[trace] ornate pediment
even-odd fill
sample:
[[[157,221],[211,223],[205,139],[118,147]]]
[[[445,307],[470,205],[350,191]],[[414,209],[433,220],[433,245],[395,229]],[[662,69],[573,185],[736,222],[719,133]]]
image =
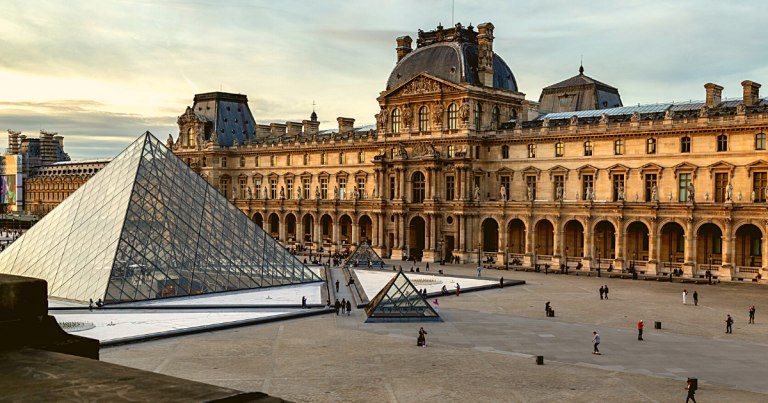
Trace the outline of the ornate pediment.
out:
[[[675,179],[677,179],[678,175],[678,173],[692,173],[694,178],[696,177],[696,172],[699,167],[695,165],[688,162],[683,162],[678,164],[673,167],[674,171]]]
[[[589,164],[587,164],[575,169],[578,173],[579,179],[581,179],[582,175],[594,175],[594,179],[597,179],[597,175],[599,171],[599,169]]]
[[[606,169],[611,173],[627,173],[630,169],[630,168],[622,164],[615,164],[611,166]]]
[[[761,159],[746,165],[746,167],[748,171],[748,177],[751,177],[752,173],[756,171],[764,171],[768,170],[768,161],[766,161]]]
[[[641,179],[643,178],[646,173],[652,174],[656,174],[658,175],[658,179],[661,179],[661,176],[663,171],[663,167],[657,164],[653,163],[649,163],[642,165],[639,170],[639,172]]]
[[[524,175],[522,176],[531,175],[535,175],[538,179],[540,175],[541,171],[540,169],[533,166],[529,166],[520,171]]]
[[[557,165],[552,167],[548,170],[550,179],[554,177],[554,175],[564,175],[565,179],[567,180],[569,172],[569,169],[566,168],[560,165]]]
[[[415,76],[411,79],[394,88],[382,96],[387,97],[393,97],[419,95],[453,93],[465,90],[461,87],[425,73],[422,73]]]

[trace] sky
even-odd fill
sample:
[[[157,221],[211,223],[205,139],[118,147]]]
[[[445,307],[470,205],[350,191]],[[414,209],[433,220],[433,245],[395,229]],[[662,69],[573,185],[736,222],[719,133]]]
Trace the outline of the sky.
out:
[[[2,0],[0,8],[0,147],[7,147],[7,128],[35,137],[41,129],[64,135],[65,149],[73,159],[114,156],[147,129],[163,140],[178,133],[176,120],[192,102],[195,93],[222,91],[246,94],[257,123],[308,119],[314,104],[323,128],[335,128],[337,116],[356,118],[356,127],[372,123],[379,108],[376,100],[396,62],[395,38],[404,34],[416,38],[418,29],[431,30],[438,25],[494,23],[494,50],[509,64],[526,99],[538,100],[541,88],[577,74],[581,57],[587,75],[618,88],[625,105],[704,99],[704,84],[710,81],[725,87],[724,97],[741,97],[740,82],[747,79],[768,85],[768,54],[765,43],[766,1],[583,1],[455,0],[452,13],[452,0],[360,0],[202,1],[196,0],[26,1]]]

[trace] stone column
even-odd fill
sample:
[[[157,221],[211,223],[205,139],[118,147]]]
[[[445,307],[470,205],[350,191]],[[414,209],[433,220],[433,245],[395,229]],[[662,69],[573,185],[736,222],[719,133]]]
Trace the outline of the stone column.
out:
[[[472,198],[472,194],[474,190],[474,184],[472,179],[473,173],[474,172],[470,169],[472,168],[467,168],[465,174],[466,172],[466,182],[464,198],[466,200],[471,200]]]
[[[762,267],[763,271],[768,270],[768,220],[766,220],[763,231],[763,236],[762,240],[763,244],[762,253]],[[764,278],[767,276],[763,276],[763,282],[768,281],[768,278]]]
[[[649,235],[649,256],[648,263],[646,267],[646,274],[650,275],[654,275],[657,273],[658,259],[658,253],[659,255],[658,247],[659,243],[657,238],[660,236],[657,232],[657,222],[655,218],[652,218],[650,222]]]
[[[428,166],[427,171],[425,187],[425,194],[426,200],[431,200],[432,198],[432,168]]]
[[[286,232],[285,217],[280,217],[279,221],[278,222],[278,238],[280,242],[284,245],[286,245]]]
[[[462,226],[463,216],[461,215],[456,215],[456,240],[457,252],[463,252],[464,238],[462,235],[463,224]]]
[[[408,199],[406,195],[406,191],[407,187],[406,188],[407,176],[407,171],[403,168],[400,175],[401,179],[400,184],[400,199],[404,201]]]
[[[302,245],[303,245],[304,238],[303,231],[303,220],[299,219],[296,220],[295,233],[295,238],[296,242]]]
[[[354,246],[359,244],[359,225],[356,221],[356,220],[352,222],[352,227],[351,242]]]
[[[380,218],[380,213],[374,213],[373,216],[371,231],[372,232],[371,237],[371,246],[375,248],[380,246],[379,228],[380,228],[379,222]]]
[[[688,277],[693,277],[695,274],[694,270],[696,263],[696,234],[694,233],[693,218],[688,218],[684,236],[685,242],[685,248],[683,269],[684,271],[684,275]]]
[[[722,253],[722,265],[717,274],[719,279],[726,280],[732,279],[734,270],[735,241],[735,237],[733,227],[733,223],[731,218],[725,218],[725,230],[723,234]]]
[[[333,219],[332,234],[332,247],[336,251],[340,250],[340,228],[339,219],[340,218],[336,217]]]
[[[625,267],[625,260],[624,256],[625,252],[624,247],[625,237],[623,233],[622,226],[622,222],[621,220],[617,222],[618,226],[616,229],[614,236],[615,236],[615,246],[616,244],[615,252],[614,267],[618,270],[623,270]]]
[[[459,200],[462,199],[463,184],[462,177],[462,169],[457,167],[455,171],[455,183],[456,185],[454,197],[455,200]]]
[[[322,246],[323,242],[322,235],[322,225],[319,219],[314,221],[313,222],[314,227],[313,229],[314,235],[313,239],[314,245],[316,251],[319,251]]]

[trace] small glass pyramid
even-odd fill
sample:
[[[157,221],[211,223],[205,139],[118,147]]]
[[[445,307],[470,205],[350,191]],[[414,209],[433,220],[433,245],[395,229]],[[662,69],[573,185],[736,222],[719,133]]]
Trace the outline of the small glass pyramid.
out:
[[[46,279],[51,297],[82,301],[102,299],[107,304],[320,281],[319,277],[305,266],[170,151],[150,133],[145,132],[110,163],[0,254],[0,272]]]
[[[343,268],[357,267],[364,268],[370,267],[375,268],[385,268],[385,262],[381,258],[367,243],[362,242],[355,250],[344,263]]]
[[[365,308],[365,311],[368,316],[366,323],[377,322],[406,322],[437,321],[441,322],[442,320],[432,307],[422,296],[401,270],[382,289],[368,304]]]

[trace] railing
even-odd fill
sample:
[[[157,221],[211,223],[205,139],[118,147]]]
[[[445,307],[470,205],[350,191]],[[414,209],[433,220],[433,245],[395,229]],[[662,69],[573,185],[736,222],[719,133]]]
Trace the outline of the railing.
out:
[[[700,264],[699,263],[698,268],[700,271],[704,271],[709,270],[715,272],[713,271],[717,271],[720,269],[720,265],[714,264]]]
[[[553,260],[553,256],[551,255],[537,255],[537,261],[551,261]]]
[[[510,253],[509,252],[508,257],[510,260],[510,261],[516,258],[522,261],[523,260],[525,255],[522,253]]]
[[[759,267],[738,266],[737,266],[737,269],[739,273],[747,273],[758,274],[761,268]]]
[[[649,262],[642,260],[630,260],[631,265],[636,268],[641,267],[639,268],[643,268],[647,267],[647,263]]]
[[[581,262],[582,258],[580,257],[567,257],[566,259],[568,263],[577,263]]]

